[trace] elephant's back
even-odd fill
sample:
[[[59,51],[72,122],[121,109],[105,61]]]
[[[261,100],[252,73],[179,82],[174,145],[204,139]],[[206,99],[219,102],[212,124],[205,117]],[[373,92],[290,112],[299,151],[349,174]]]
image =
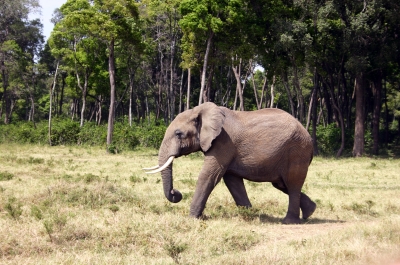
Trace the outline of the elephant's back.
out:
[[[291,164],[298,165],[303,165],[306,169],[311,161],[313,150],[311,137],[299,121],[286,112],[278,109],[264,109],[259,111],[246,112],[226,111],[226,116],[224,128],[229,136],[235,148],[235,154],[227,173],[250,179],[254,181],[273,181],[285,175]]]
[[[255,111],[232,111],[233,117],[229,118],[229,113],[227,117],[230,121],[237,124],[233,126],[237,140],[252,146],[252,150],[261,149],[265,149],[265,152],[273,152],[269,155],[273,156],[276,155],[280,156],[279,152],[287,152],[291,149],[297,150],[308,153],[312,156],[312,140],[310,135],[298,120],[288,113],[282,110],[274,108],[268,108]],[[251,142],[247,140],[251,138]]]
[[[241,127],[246,129],[250,133],[258,133],[270,135],[275,137],[280,136],[283,138],[291,138],[297,134],[303,134],[308,135],[308,132],[304,128],[300,122],[288,113],[280,109],[272,108],[268,108],[255,111],[244,111],[242,112],[238,111],[234,112],[238,123]]]

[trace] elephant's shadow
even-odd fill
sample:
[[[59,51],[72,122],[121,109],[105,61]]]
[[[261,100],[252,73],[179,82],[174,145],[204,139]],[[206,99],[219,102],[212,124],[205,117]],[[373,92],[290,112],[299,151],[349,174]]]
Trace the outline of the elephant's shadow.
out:
[[[263,213],[262,214],[246,215],[241,217],[246,221],[253,221],[257,219],[259,219],[260,223],[273,224],[281,224],[282,222],[282,217],[279,217]],[[300,224],[307,225],[323,224],[328,223],[344,223],[347,221],[341,220],[326,219],[316,218],[312,218],[312,217],[306,220],[302,219],[302,223]],[[206,220],[215,219],[215,216],[214,218],[210,216],[204,215],[200,219]],[[229,219],[233,217],[231,216],[220,216],[217,218],[224,218]]]
[[[333,223],[345,223],[345,221],[341,220],[322,219],[318,218],[312,218],[312,217],[306,220],[302,219],[302,223],[300,224],[314,224]],[[259,219],[261,223],[275,223],[280,224],[282,221],[282,217],[278,217],[266,214],[260,214],[259,217]]]
[[[259,221],[262,223],[280,223],[282,222],[282,218],[276,217],[272,215],[264,214],[260,214],[259,217]]]

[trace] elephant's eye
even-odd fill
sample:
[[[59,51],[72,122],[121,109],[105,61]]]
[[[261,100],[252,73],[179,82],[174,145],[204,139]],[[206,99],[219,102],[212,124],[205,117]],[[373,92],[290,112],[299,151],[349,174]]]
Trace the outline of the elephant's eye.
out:
[[[183,133],[183,132],[178,129],[176,131],[175,129],[175,134],[179,140],[180,138],[181,140]]]

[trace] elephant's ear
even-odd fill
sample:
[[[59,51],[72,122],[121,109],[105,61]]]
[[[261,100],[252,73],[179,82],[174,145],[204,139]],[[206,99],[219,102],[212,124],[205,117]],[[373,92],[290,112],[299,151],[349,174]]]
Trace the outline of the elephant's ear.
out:
[[[212,142],[221,132],[225,119],[225,114],[223,110],[213,103],[209,102],[206,102],[194,108],[193,111],[195,116],[197,115],[198,119],[200,146],[203,151],[204,152],[208,151],[212,144]]]

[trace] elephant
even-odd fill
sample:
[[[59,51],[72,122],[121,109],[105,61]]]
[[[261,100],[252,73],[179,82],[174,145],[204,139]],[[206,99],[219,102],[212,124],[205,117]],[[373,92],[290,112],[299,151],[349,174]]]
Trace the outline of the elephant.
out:
[[[177,115],[167,128],[159,150],[157,166],[143,169],[151,173],[161,172],[163,187],[165,196],[170,202],[177,203],[182,200],[182,194],[173,187],[172,163],[175,158],[195,152],[200,151],[204,153],[204,163],[199,175],[190,208],[190,215],[196,218],[201,218],[208,198],[216,185],[223,179],[237,206],[248,207],[252,206],[248,197],[244,183],[244,179],[256,182],[271,182],[274,187],[288,195],[289,199],[287,214],[282,221],[283,224],[301,224],[300,213],[301,208],[303,220],[309,218],[316,209],[316,204],[305,194],[301,192],[313,155],[313,149],[312,138],[300,122],[287,112],[276,108],[269,108],[253,111],[235,111],[217,105],[211,102],[206,102]]]

